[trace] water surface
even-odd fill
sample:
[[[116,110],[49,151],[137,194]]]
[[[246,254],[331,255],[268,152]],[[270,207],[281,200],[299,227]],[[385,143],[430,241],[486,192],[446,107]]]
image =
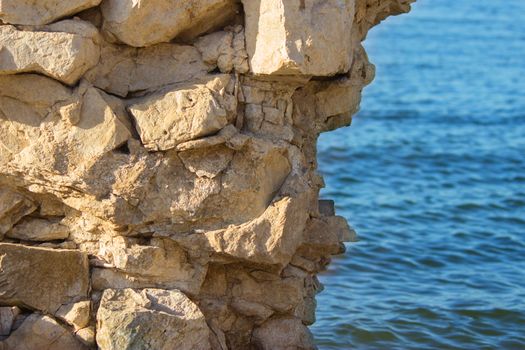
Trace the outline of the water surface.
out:
[[[328,272],[320,277],[327,289],[318,296],[318,321],[312,328],[320,349],[516,349],[525,350],[525,0],[419,0],[410,14],[388,19],[370,32],[366,45],[371,60],[377,66],[377,79],[365,90],[361,110],[351,127],[322,135],[319,145],[320,169],[328,186],[321,194],[336,201],[337,209],[358,231],[361,241],[347,246],[347,254],[335,259]]]

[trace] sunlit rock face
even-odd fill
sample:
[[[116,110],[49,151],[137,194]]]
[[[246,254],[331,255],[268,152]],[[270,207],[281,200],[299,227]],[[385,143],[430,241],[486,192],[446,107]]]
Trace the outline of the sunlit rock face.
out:
[[[374,71],[361,44],[368,30],[387,16],[409,11],[411,0],[231,0],[153,1],[107,0],[100,1],[0,0],[0,306],[0,349],[315,349],[314,341],[307,326],[315,322],[315,296],[322,288],[315,275],[326,268],[331,256],[344,252],[343,242],[355,240],[355,233],[343,218],[335,215],[332,201],[319,201],[323,180],[316,170],[316,140],[320,133],[351,124],[351,116],[358,110],[362,89],[373,79]]]

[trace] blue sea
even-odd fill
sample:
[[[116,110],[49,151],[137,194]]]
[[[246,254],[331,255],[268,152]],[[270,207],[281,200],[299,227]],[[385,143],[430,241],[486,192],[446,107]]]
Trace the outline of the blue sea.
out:
[[[410,14],[388,19],[370,32],[365,44],[371,61],[377,66],[376,79],[364,92],[361,110],[350,127],[323,135],[319,141],[319,168],[327,183],[321,197],[335,200],[338,214],[346,217],[359,234],[360,242],[348,245],[346,254],[335,258],[328,271],[319,277],[326,288],[318,297],[317,323],[311,328],[321,349],[472,349],[525,350],[525,0],[418,0]]]

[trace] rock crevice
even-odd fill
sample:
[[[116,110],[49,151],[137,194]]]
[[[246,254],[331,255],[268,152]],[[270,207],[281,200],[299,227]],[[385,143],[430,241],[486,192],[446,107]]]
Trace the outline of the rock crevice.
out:
[[[186,1],[76,0],[59,2],[47,0],[0,0],[0,349],[242,349],[315,349],[308,326],[315,322],[315,295],[323,289],[316,276],[357,236],[345,219],[335,214],[333,202],[318,199],[324,181],[317,171],[316,145],[318,134],[348,125],[359,107],[362,89],[373,80],[374,70],[361,43],[370,28],[389,16],[409,11],[412,0],[197,0]]]

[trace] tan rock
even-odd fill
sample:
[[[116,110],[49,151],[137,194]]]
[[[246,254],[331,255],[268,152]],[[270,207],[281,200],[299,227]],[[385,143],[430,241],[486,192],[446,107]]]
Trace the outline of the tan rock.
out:
[[[228,272],[228,280],[231,287],[232,307],[242,314],[253,317],[259,317],[262,322],[274,313],[293,313],[303,300],[303,293],[304,283],[303,278],[293,276],[282,278],[277,274],[263,273],[272,277],[270,279],[266,276],[262,278],[256,275],[250,274],[243,270],[232,270]]]
[[[100,54],[97,35],[97,29],[90,24],[79,20],[67,20],[46,26],[31,28],[35,31],[22,30],[10,25],[0,26],[0,48],[2,52],[2,59],[0,59],[0,74],[15,74],[27,72],[41,73],[70,85],[75,84],[86,71],[97,64]]]
[[[52,172],[59,174],[91,164],[104,154],[118,147],[132,137],[128,126],[121,120],[122,116],[112,109],[113,105],[106,95],[96,89],[83,84],[73,93],[59,84],[45,78],[33,75],[18,75],[0,78],[0,95],[10,102],[6,107],[2,106],[1,111],[4,117],[0,119],[0,132],[10,136],[4,142],[7,150],[0,154],[7,161],[0,166],[33,169],[39,169],[44,173]],[[31,91],[31,85],[49,89],[39,96]],[[8,84],[19,85],[20,89],[8,89]],[[2,79],[6,84],[2,87]],[[20,109],[24,113],[17,113]]]
[[[215,133],[228,124],[230,115],[235,109],[235,101],[232,95],[227,91],[230,80],[230,75],[211,76],[204,83],[192,83],[172,86],[155,94],[140,99],[132,103],[129,110],[135,119],[138,131],[145,147],[154,151],[170,149],[183,142]]]
[[[300,243],[307,216],[303,200],[299,199],[293,199],[288,197],[272,204],[259,218],[242,225],[229,227],[225,230],[215,231],[204,233],[213,252],[229,255],[235,258],[265,264],[278,264],[282,266],[287,265]]]
[[[0,238],[27,244],[0,243],[0,340],[0,349],[214,349],[315,349],[307,326],[315,321],[316,294],[323,288],[315,275],[326,267],[331,256],[345,251],[344,241],[356,240],[355,231],[336,213],[331,202],[318,203],[323,178],[317,173],[316,144],[319,133],[349,124],[358,108],[363,87],[373,79],[374,70],[361,43],[369,28],[390,15],[409,10],[411,0],[93,0],[0,0]],[[77,19],[59,20],[76,14]]]
[[[299,3],[285,0],[243,0],[246,19],[246,41],[251,70],[255,74],[296,75],[330,76],[349,71],[352,61],[352,42],[351,38],[352,20],[354,16],[354,0],[325,0],[303,1]]]
[[[74,327],[75,330],[83,329],[83,328],[87,327],[90,321],[91,303],[90,301],[81,301],[79,302],[63,305],[59,308],[55,314],[55,316],[61,319]]]
[[[95,333],[95,327],[87,327],[77,331],[75,334],[77,337],[82,343],[90,348],[92,348],[96,346]]]
[[[357,34],[359,34],[359,39],[364,40],[369,29],[379,23],[386,18],[392,15],[400,15],[398,14],[409,12],[411,7],[411,4],[417,0],[390,0],[386,1],[368,0],[356,0],[356,10],[355,19],[356,25],[354,29]]]
[[[178,36],[186,38],[195,37],[202,33],[214,28],[220,27],[235,15],[238,8],[233,0],[195,0],[180,2],[175,2],[163,0],[154,0],[146,2],[130,2],[126,0],[109,0],[102,3],[102,10],[104,18],[104,29],[108,35],[114,36],[118,40],[131,46],[140,47],[149,46],[156,43],[167,42]]]
[[[284,317],[280,318],[276,318],[268,321],[254,331],[253,336],[253,343],[258,349],[265,350],[287,350],[291,349],[306,350],[312,350],[317,349],[314,342],[313,337],[311,333],[306,326],[302,324],[301,320],[295,318]]]
[[[36,208],[35,204],[28,198],[20,194],[5,187],[0,187],[0,239],[4,237],[2,236],[7,232],[23,217],[33,212]],[[1,125],[0,127],[0,134],[1,132]]]
[[[4,304],[24,306],[53,314],[64,304],[69,304],[79,298],[87,298],[89,286],[88,271],[88,263],[86,255],[78,251],[28,247],[16,244],[0,243],[0,286],[0,303]]]
[[[93,272],[93,284],[96,289],[119,288],[129,288],[160,287],[173,289],[175,288],[191,294],[197,294],[206,274],[206,267],[188,259],[184,250],[171,240],[156,238],[151,239],[150,245],[138,245],[138,240],[130,238],[115,237],[110,244],[101,247],[101,254],[107,256],[116,270],[105,269],[101,270],[97,269]]]
[[[15,350],[19,349],[28,350],[40,350],[44,349],[63,350],[86,350],[87,348],[67,329],[58,323],[51,317],[34,313],[26,318],[20,327],[15,331],[11,335],[8,339],[0,343],[0,348],[4,350]]]
[[[176,290],[147,289],[139,290],[128,289],[116,290],[108,289],[103,294],[97,314],[97,331],[96,340],[98,345],[102,350],[149,349],[163,350],[176,348],[182,350],[203,350],[211,349],[209,342],[210,331],[203,315],[197,306],[182,293]]]
[[[26,218],[16,225],[12,230],[7,233],[7,237],[27,241],[40,241],[63,240],[69,238],[69,228],[57,222],[52,222],[48,220],[36,218]]]
[[[249,71],[248,56],[245,47],[245,43],[244,30],[242,26],[237,26],[228,30],[215,32],[202,37],[198,39],[195,45],[202,55],[204,62],[212,66],[217,66],[222,73],[229,73],[234,70],[240,73],[245,73]]]
[[[70,91],[61,84],[51,79],[32,74],[0,76],[0,166],[9,164],[13,156],[19,153],[30,144],[40,133],[40,124],[46,117],[54,106],[59,103],[65,101],[71,97]]]
[[[335,216],[331,216],[318,219],[314,218],[308,221],[304,234],[304,238],[299,251],[303,256],[313,258],[340,254],[344,252],[345,248],[342,242],[355,242],[357,239],[355,231],[351,228],[343,217]]]
[[[101,0],[70,0],[57,2],[53,0],[40,0],[36,1],[26,0],[0,0],[0,18],[4,23],[30,25],[41,25],[53,22],[54,20],[80,12],[91,7],[97,6]]]
[[[234,151],[223,145],[219,145],[214,147],[210,147],[203,149],[192,150],[180,152],[179,155],[185,167],[199,177],[203,177],[214,178],[227,168],[233,158]]]
[[[124,97],[129,93],[153,90],[166,85],[183,82],[202,77],[206,74],[210,67],[203,62],[197,49],[192,46],[173,44],[161,44],[139,49],[123,46],[106,44],[102,46],[100,62],[86,74],[86,79],[90,81],[93,85],[106,91]]]
[[[184,142],[176,146],[176,151],[186,151],[206,148],[213,147],[220,145],[225,145],[229,148],[235,150],[241,150],[246,144],[250,139],[248,136],[239,133],[239,131],[234,126],[230,124],[223,128],[216,134],[212,136],[202,138],[190,141]]]

